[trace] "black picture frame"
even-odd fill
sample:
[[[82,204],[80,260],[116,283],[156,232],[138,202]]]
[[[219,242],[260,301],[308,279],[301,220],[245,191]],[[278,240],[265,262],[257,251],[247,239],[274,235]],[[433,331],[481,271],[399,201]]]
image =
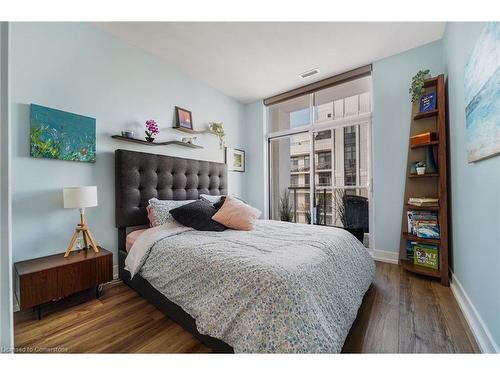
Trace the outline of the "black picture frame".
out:
[[[229,171],[244,172],[245,172],[246,164],[246,160],[245,151],[243,150],[234,148],[226,147],[225,150],[225,162]],[[240,157],[240,162],[241,162],[239,166],[235,164],[236,159],[234,155],[239,155]]]
[[[179,128],[193,130],[193,121],[192,112],[186,109],[176,106],[175,107],[175,128]],[[181,117],[179,113],[184,112],[188,114],[189,118],[189,122],[181,121]]]

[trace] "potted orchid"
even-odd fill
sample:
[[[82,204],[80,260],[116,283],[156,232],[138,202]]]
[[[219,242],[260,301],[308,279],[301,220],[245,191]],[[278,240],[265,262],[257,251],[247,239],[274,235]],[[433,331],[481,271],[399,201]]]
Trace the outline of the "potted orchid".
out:
[[[159,133],[159,129],[157,124],[155,120],[154,120],[151,119],[146,121],[146,128],[147,130],[145,131],[146,137],[145,136],[146,141],[151,142],[153,142],[155,138],[152,136],[160,134]]]

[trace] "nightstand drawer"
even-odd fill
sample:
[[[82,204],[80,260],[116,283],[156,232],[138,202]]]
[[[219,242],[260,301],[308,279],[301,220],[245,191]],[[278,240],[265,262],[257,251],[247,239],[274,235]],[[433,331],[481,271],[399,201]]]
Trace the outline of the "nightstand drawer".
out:
[[[93,266],[93,262],[87,261],[71,264],[63,267],[59,267],[57,272],[58,276],[59,294],[60,297],[65,297],[69,295],[95,286],[93,274],[92,270]]]
[[[24,275],[19,277],[19,292],[20,308],[22,309],[27,308],[58,298],[59,294],[58,287],[58,275],[57,270],[46,270]]]

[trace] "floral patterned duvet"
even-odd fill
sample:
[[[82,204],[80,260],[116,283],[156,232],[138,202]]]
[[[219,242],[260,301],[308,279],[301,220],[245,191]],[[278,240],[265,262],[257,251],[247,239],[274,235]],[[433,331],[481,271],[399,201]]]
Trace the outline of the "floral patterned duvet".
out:
[[[374,277],[375,265],[366,249],[350,233],[337,228],[259,220],[254,230],[249,232],[229,230],[222,232],[208,232],[185,229],[156,229],[156,234],[147,241],[147,231],[143,234],[144,238],[132,247],[129,257],[141,258],[136,271],[169,299],[180,306],[195,319],[199,332],[220,339],[233,347],[235,352],[310,353],[339,353],[364,296]]]

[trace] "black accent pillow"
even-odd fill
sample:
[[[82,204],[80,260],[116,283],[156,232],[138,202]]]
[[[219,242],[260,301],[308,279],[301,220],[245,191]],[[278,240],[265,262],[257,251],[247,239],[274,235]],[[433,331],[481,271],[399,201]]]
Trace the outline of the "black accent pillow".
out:
[[[171,210],[169,211],[176,221],[177,221],[183,225],[201,231],[223,231],[227,228],[223,225],[211,219],[212,217],[217,211],[212,204],[204,200],[200,199],[196,201]]]
[[[221,208],[225,201],[226,197],[227,196],[223,196],[218,202],[214,203],[213,204],[213,205],[217,212],[220,208]]]

